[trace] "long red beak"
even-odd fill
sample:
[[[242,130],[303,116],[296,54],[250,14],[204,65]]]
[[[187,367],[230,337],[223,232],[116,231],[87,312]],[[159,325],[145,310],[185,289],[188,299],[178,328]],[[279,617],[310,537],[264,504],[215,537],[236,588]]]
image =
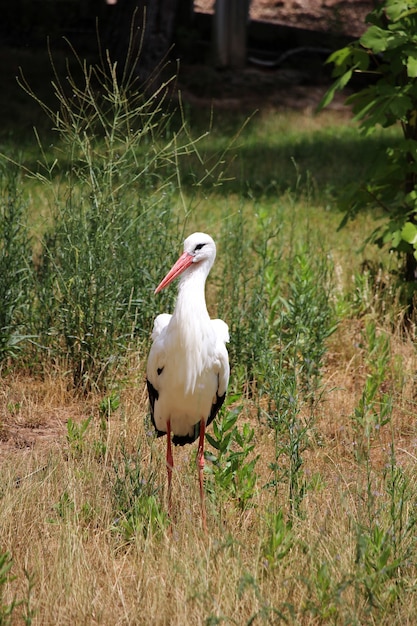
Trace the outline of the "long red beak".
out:
[[[171,269],[155,290],[153,294],[156,294],[166,287],[186,269],[190,266],[193,261],[193,257],[189,252],[184,252],[179,258]]]

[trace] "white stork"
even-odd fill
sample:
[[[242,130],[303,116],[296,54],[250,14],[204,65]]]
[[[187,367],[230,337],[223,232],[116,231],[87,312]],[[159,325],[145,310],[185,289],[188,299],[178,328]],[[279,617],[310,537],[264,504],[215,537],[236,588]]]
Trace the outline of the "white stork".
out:
[[[216,247],[212,238],[206,234],[198,232],[191,235],[185,240],[183,253],[156,289],[155,295],[180,275],[177,299],[173,314],[161,314],[156,317],[152,335],[153,342],[147,363],[147,382],[152,420],[159,437],[167,434],[167,449],[166,458],[168,482],[168,509],[171,516],[171,485],[173,465],[171,434],[174,445],[183,445],[199,439],[197,456],[203,528],[206,529],[206,519],[203,484],[204,454],[204,441],[206,426],[212,422],[224,401],[229,378],[228,354],[225,345],[229,340],[228,325],[220,319],[210,319],[205,302],[205,282],[216,257]]]

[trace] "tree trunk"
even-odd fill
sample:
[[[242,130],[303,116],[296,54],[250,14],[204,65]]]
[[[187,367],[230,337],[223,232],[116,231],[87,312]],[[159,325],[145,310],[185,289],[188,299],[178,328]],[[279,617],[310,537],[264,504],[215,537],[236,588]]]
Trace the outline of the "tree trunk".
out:
[[[248,15],[250,0],[216,0],[214,22],[214,34],[215,62],[220,67],[240,68],[245,66],[246,61],[246,52],[247,30]]]

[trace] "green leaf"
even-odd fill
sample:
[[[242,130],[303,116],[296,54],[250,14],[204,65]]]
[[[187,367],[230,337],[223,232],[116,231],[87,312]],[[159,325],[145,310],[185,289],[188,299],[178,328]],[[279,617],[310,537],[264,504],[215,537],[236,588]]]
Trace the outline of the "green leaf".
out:
[[[398,2],[390,2],[386,8],[386,14],[391,21],[395,22],[400,21],[407,17],[409,17],[417,13],[417,8],[409,8],[409,2],[400,1]]]
[[[396,118],[405,120],[407,113],[411,110],[413,105],[411,100],[408,95],[404,94],[397,91],[396,93],[392,92],[387,96],[387,107],[393,114]]]
[[[416,247],[417,244],[417,225],[414,225],[416,224],[410,222],[406,222],[403,227],[401,233],[402,239]]]
[[[218,442],[208,433],[206,433],[205,437],[211,446],[218,450],[220,449],[220,446]]]
[[[347,85],[351,78],[354,70],[349,70],[338,78],[328,90],[321,101],[318,106],[318,111],[319,111],[328,106],[332,101],[336,92],[341,90]]]
[[[231,429],[235,424],[239,416],[239,412],[233,412],[231,411],[225,418],[223,422],[223,431],[227,431]]]
[[[338,66],[343,66],[349,59],[351,55],[351,46],[347,46],[338,50],[337,50],[330,55],[326,61],[326,63],[332,63]]]
[[[412,55],[414,56],[409,55],[407,59],[407,73],[408,77],[412,78],[416,78],[417,76],[417,56]]]
[[[375,25],[371,25],[368,29],[362,36],[360,39],[360,43],[365,47],[372,50],[373,52],[377,54],[386,50],[387,50],[389,40],[392,36],[390,32],[382,29]]]

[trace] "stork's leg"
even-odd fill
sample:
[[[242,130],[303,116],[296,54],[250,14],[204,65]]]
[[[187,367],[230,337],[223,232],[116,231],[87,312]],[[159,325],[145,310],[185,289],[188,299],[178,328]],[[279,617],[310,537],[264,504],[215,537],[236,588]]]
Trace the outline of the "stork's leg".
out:
[[[206,424],[205,419],[202,419],[200,423],[200,429],[198,450],[197,461],[198,463],[199,477],[200,495],[201,505],[202,523],[204,531],[207,532],[206,515],[205,503],[204,494],[204,480],[203,473],[205,460],[204,457],[204,443]]]
[[[172,481],[173,459],[172,449],[171,434],[171,428],[170,421],[168,418],[167,425],[167,446],[166,463],[167,467],[168,487],[168,513],[170,518],[172,518],[172,496],[171,498],[172,489],[171,485]]]

